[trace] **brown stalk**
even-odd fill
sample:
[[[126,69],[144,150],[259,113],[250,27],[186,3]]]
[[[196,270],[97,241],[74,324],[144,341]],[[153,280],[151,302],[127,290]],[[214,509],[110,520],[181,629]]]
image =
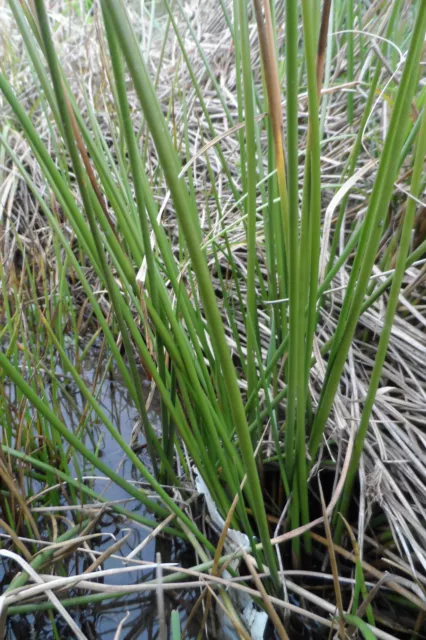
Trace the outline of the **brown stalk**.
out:
[[[4,530],[11,538],[13,542],[16,547],[21,553],[25,559],[29,562],[31,562],[33,558],[31,554],[14,530],[9,526],[7,522],[0,518],[0,528]]]
[[[233,625],[237,633],[239,638],[243,638],[245,640],[250,640],[250,636],[243,626],[239,619],[237,619],[235,615],[233,615],[234,612],[230,611],[224,604],[208,583],[206,587],[216,601],[218,605],[226,614]]]
[[[68,93],[66,89],[64,81],[62,79],[62,86],[63,94],[70,119],[77,147],[81,157],[92,187],[105,216],[118,242],[119,240],[114,223],[110,215],[100,187],[98,183],[89,158],[73,109],[71,105]],[[29,0],[30,4],[31,13],[33,17],[39,33],[40,35],[40,29],[37,12],[35,7],[34,0]],[[20,0],[22,5],[24,0]]]
[[[268,100],[269,112],[272,127],[277,175],[278,186],[280,197],[284,229],[285,244],[289,243],[288,199],[283,134],[282,127],[283,117],[279,79],[275,48],[274,37],[269,0],[263,0],[263,11],[261,0],[254,0],[255,12],[257,25]]]
[[[40,534],[36,523],[23,497],[18,490],[14,479],[11,475],[3,460],[0,459],[0,469],[2,480],[9,490],[11,494],[15,497],[17,502],[22,510],[23,515],[28,521],[33,531],[35,536],[40,540]]]
[[[330,524],[328,517],[321,483],[319,477],[318,480],[319,490],[324,521],[324,526],[328,543],[328,547],[330,559],[330,564],[332,573],[337,606],[339,617],[338,621],[339,627],[339,635],[341,640],[345,640],[345,628],[343,604],[336,558]]]
[[[356,617],[363,618],[376,595],[378,594],[383,584],[388,580],[389,574],[385,573],[382,577],[368,593],[366,597],[358,608],[356,612]],[[349,627],[347,633],[348,636],[351,637],[355,635],[356,631],[356,627]]]
[[[329,20],[332,0],[324,0],[321,23],[317,54],[317,81],[318,99],[320,99],[323,80],[325,61],[325,57],[327,45],[327,39],[329,24]]]
[[[282,123],[283,119],[279,81],[274,48],[274,40],[271,16],[270,11],[269,0],[264,0],[263,5],[263,11],[261,0],[254,0],[254,4],[264,71],[268,97],[269,107],[269,114],[271,121],[274,137],[276,154],[283,154],[282,141]]]
[[[217,545],[212,568],[212,576],[219,576],[224,568],[219,569],[219,563],[228,531],[239,499],[238,493],[234,498],[228,513]],[[211,605],[212,596],[211,591],[207,590],[205,609],[201,625],[200,634],[202,634],[202,631],[207,621]],[[200,635],[198,637],[200,640]],[[242,484],[243,487],[244,482]]]
[[[248,568],[258,590],[261,595],[268,614],[273,623],[278,634],[281,640],[290,640],[288,635],[277,613],[263,584],[261,579],[256,570],[253,558],[246,553],[244,553],[244,558]]]
[[[369,592],[367,596],[358,608],[355,614],[362,619],[372,601],[384,582],[388,579],[388,575],[386,572]],[[342,519],[346,528],[351,541],[355,556],[355,564],[361,563],[359,548],[358,542],[350,525],[341,513],[338,514]],[[347,636],[352,637],[356,632],[356,627],[348,627]]]
[[[92,187],[105,216],[118,242],[119,240],[114,223],[110,215],[101,190],[98,183],[91,164],[79,127],[64,84],[63,82],[63,91],[76,143],[78,149],[88,176]]]
[[[407,599],[414,604],[421,610],[426,612],[426,605],[422,600],[407,589],[396,582],[392,580],[388,580],[386,585],[397,593]],[[378,570],[374,566],[364,561],[360,561],[364,571],[379,579],[383,577],[384,573]],[[340,546],[333,543],[334,551],[352,562],[356,563],[356,556]],[[325,538],[315,533],[311,532],[312,538],[321,544],[327,547],[329,546],[329,541]]]
[[[109,547],[99,556],[94,560],[88,568],[84,570],[84,573],[89,573],[93,572],[100,566],[113,554],[120,550],[122,546],[126,543],[132,532],[129,532],[119,540],[114,543]]]
[[[188,616],[184,627],[182,633],[182,637],[185,638],[190,625],[194,618],[200,606],[203,602],[206,597],[206,593],[209,593],[207,589],[208,588],[204,588],[194,604]],[[204,621],[205,615],[203,618],[200,628],[200,635],[204,627]],[[198,636],[197,639],[198,640]]]

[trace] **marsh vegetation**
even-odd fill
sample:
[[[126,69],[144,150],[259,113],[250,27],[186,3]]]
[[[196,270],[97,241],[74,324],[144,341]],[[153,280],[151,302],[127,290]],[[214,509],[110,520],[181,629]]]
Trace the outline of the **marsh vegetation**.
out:
[[[418,638],[425,637],[426,587],[426,351],[425,322],[426,203],[425,4],[422,0],[251,1],[1,0],[0,135],[0,558],[0,633],[7,637],[160,638]]]

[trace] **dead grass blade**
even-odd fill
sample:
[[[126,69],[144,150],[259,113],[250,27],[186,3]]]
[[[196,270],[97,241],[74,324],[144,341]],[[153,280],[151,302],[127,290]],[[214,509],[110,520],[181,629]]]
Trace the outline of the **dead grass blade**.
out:
[[[343,604],[342,596],[340,587],[339,576],[336,557],[333,544],[333,539],[329,522],[320,478],[318,476],[318,482],[320,497],[324,520],[324,526],[327,538],[331,569],[332,573],[337,606],[339,617],[338,616],[339,635],[341,640],[345,640],[345,626]]]
[[[424,602],[404,587],[401,586],[393,579],[387,581],[387,586],[394,590],[397,593],[407,599],[420,609],[426,612],[426,602]],[[340,546],[333,543],[333,546],[336,553],[355,563],[356,561],[356,557],[353,553],[349,552]],[[364,561],[361,561],[362,565],[364,571],[372,575],[378,579],[382,578],[384,574],[368,563]],[[329,543],[327,539],[317,534],[311,533],[312,537],[318,542],[328,547]]]
[[[281,640],[289,640],[289,637],[271,601],[269,596],[264,587],[261,579],[256,570],[256,564],[253,558],[245,552],[244,554],[244,558],[248,568],[252,576],[256,586],[261,596],[267,612],[275,627],[277,633]]]

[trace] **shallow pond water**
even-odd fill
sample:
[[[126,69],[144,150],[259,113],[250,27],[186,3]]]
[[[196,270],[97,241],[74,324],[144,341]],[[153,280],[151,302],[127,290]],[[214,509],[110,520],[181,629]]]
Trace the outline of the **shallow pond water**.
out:
[[[108,600],[69,611],[88,639],[111,640],[116,639],[117,627],[125,617],[119,638],[147,640],[158,636],[157,609],[155,592],[145,592],[124,597],[118,600]],[[97,388],[99,404],[128,444],[132,439],[132,435],[138,427],[138,414],[117,372],[113,370]],[[124,456],[118,445],[102,424],[93,416],[82,438],[86,447],[98,452],[104,462],[128,481],[140,482],[139,478],[132,464]],[[149,530],[133,522],[127,522],[111,513],[105,513],[102,517],[97,530],[102,533],[97,543],[91,543],[91,548],[101,553],[130,532],[129,538],[116,554],[125,557],[148,536]],[[9,616],[7,626],[7,638],[20,640],[20,638],[46,640],[55,637],[48,613]],[[195,564],[191,549],[178,540],[167,540],[163,538],[148,542],[141,553],[137,556],[137,560],[154,561],[157,551],[161,552],[162,560],[189,566]],[[60,405],[61,418],[70,430],[76,432],[85,404],[82,395],[65,373],[59,367],[56,372],[66,391],[61,395]],[[99,473],[77,458],[80,474],[90,480],[92,488],[109,500],[122,501],[127,509],[145,515],[143,506],[128,496],[122,488],[100,478]],[[166,596],[166,615],[169,619],[171,609],[179,609],[183,626],[197,594],[189,591],[167,591]],[[155,578],[154,572],[145,570],[110,576],[104,580],[109,584],[127,584],[138,583]],[[95,379],[98,360],[96,352],[82,364],[81,373],[86,384],[90,389]],[[93,557],[77,552],[68,563],[66,570],[68,575],[82,571],[93,561]],[[7,587],[17,570],[16,565],[0,560],[0,593]],[[75,638],[74,634],[58,614],[53,614],[60,638]],[[154,397],[149,410],[149,418],[154,428],[159,426],[159,401]],[[143,435],[139,432],[135,450],[149,467],[149,460],[143,445]],[[118,559],[110,558],[103,563],[102,569],[123,568],[123,563]],[[141,384],[147,398],[151,385],[141,375]],[[16,395],[13,387],[8,387],[7,392],[12,405]],[[194,631],[188,637],[196,637],[199,627],[194,626]],[[46,381],[46,390],[49,397],[49,382]],[[83,593],[75,591],[72,597]],[[60,515],[72,515],[66,512]]]

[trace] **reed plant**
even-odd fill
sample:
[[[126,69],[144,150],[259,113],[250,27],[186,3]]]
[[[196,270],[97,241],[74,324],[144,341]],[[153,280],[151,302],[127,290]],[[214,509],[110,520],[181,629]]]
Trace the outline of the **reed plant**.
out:
[[[235,109],[231,108],[195,32],[190,30],[202,70],[195,68],[180,29],[189,20],[180,0],[162,5],[167,21],[159,69],[153,75],[122,0],[101,0],[85,9],[97,17],[102,45],[108,137],[88,94],[75,95],[57,50],[46,0],[7,0],[21,35],[52,143],[48,147],[4,69],[0,75],[0,89],[11,115],[1,134],[1,152],[26,184],[51,235],[57,264],[54,284],[45,265],[27,263],[14,284],[2,267],[3,315],[0,385],[13,385],[23,424],[28,424],[25,446],[4,392],[1,410],[3,456],[18,466],[24,459],[31,474],[55,485],[59,477],[79,501],[104,499],[74,476],[83,460],[145,507],[148,514],[130,516],[151,529],[173,514],[165,532],[192,542],[195,549],[214,558],[216,544],[187,508],[175,500],[171,487],[184,497],[195,471],[205,484],[219,512],[232,528],[246,533],[259,571],[268,570],[267,592],[281,596],[279,541],[292,540],[295,568],[310,557],[315,542],[310,535],[318,505],[314,477],[322,464],[326,469],[338,435],[329,424],[344,424],[348,437],[336,471],[336,490],[323,518],[328,518],[338,502],[334,524],[339,544],[354,493],[354,487],[387,352],[406,268],[425,253],[423,237],[414,251],[412,237],[418,203],[425,186],[423,170],[426,140],[425,92],[419,83],[426,28],[426,3],[396,0],[377,16],[361,3],[358,13],[351,1],[271,3],[267,0],[220,2],[220,7],[231,35],[236,77]],[[87,352],[78,340],[82,317],[74,297],[78,288],[107,362],[117,368],[140,417],[149,460],[140,458],[115,427],[82,376],[81,363]],[[359,336],[361,320],[386,294],[384,323],[356,428],[342,409],[342,393],[355,340],[370,340]],[[347,92],[343,159],[334,162],[335,198],[325,204],[327,139],[323,126],[334,91]],[[86,440],[91,428],[89,414],[96,417],[151,490],[142,490],[108,466]],[[45,375],[55,378],[55,361],[78,388],[87,408],[75,433],[62,421],[55,394],[63,391],[57,381],[53,395],[46,390]],[[167,113],[155,93],[167,40],[173,31],[180,50],[177,65],[185,66],[191,80],[191,94],[179,86],[179,67],[169,82],[176,86]],[[288,508],[284,538],[272,535],[267,471],[271,463],[276,467],[284,505]],[[363,168],[366,131],[378,100],[385,99],[389,120]],[[141,367],[161,400],[160,431],[152,424],[141,383]],[[192,159],[189,119],[194,102],[206,128],[202,152]],[[42,176],[42,189],[12,143],[11,127],[25,140]],[[402,168],[409,180],[405,189],[406,209],[397,225],[389,216]],[[405,53],[390,79],[384,61],[397,31]],[[227,128],[220,134],[201,85],[206,77]],[[331,313],[329,291],[337,281],[344,285],[332,323],[324,330],[324,317]],[[368,173],[369,187],[356,193],[362,214],[347,220],[351,194]],[[199,190],[195,176],[197,159],[205,158],[209,183]],[[331,69],[337,38],[344,54],[340,74]],[[234,158],[221,149],[222,140],[235,136]],[[366,625],[355,615],[341,615],[340,624]],[[387,279],[371,280],[378,266],[384,271],[392,267]],[[252,56],[254,37],[260,48],[260,65]],[[177,616],[173,616],[173,637],[181,637]],[[363,75],[357,80],[355,56],[361,59]],[[224,207],[221,190],[225,189],[232,204]],[[174,110],[180,104],[181,125],[176,125]],[[130,517],[127,509],[115,504],[114,511]],[[359,561],[356,578],[365,586]],[[35,529],[29,513],[25,514],[28,528]],[[70,356],[70,341],[79,357]],[[398,32],[401,20],[408,28]]]

